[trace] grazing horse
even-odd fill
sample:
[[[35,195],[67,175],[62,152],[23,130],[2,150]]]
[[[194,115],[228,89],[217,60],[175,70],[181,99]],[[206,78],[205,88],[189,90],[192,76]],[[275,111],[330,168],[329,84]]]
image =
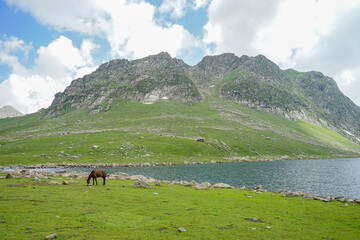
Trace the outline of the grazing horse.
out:
[[[91,177],[93,180],[93,186],[94,184],[94,179],[96,183],[96,185],[98,185],[97,180],[98,177],[102,177],[103,179],[103,185],[105,185],[105,181],[107,174],[104,170],[93,170],[90,174],[87,180],[87,183],[89,186]]]

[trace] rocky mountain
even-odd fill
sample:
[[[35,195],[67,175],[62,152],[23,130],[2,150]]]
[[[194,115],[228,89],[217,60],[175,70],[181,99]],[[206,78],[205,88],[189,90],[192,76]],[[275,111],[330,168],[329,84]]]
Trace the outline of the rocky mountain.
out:
[[[66,89],[63,93],[56,94],[53,102],[49,109],[46,111],[45,116],[55,116],[60,115],[70,109],[91,108],[90,114],[95,114],[106,109],[114,100],[122,98],[132,102],[138,102],[146,104],[150,104],[160,100],[168,100],[190,104],[197,102],[201,100],[201,96],[198,90],[188,74],[188,66],[182,60],[174,59],[167,53],[160,53],[160,54],[133,61],[123,60],[115,60],[102,64],[96,71],[91,74],[75,80]]]
[[[339,90],[335,81],[319,72],[312,71],[304,73],[296,71],[291,69],[283,71],[275,64],[265,57],[261,55],[254,57],[246,57],[248,56],[237,57],[233,54],[223,54],[218,56],[206,57],[192,69],[192,76],[197,86],[201,89],[214,88],[213,93],[218,94],[222,98],[230,100],[242,105],[268,112],[277,114],[292,120],[299,119],[320,125],[326,126],[339,132],[348,134],[349,138],[359,141],[359,138],[355,138],[352,135],[360,136],[360,107],[355,104]]]
[[[56,94],[53,103],[45,112],[43,117],[55,117],[75,109],[90,109],[89,114],[93,115],[109,109],[111,103],[118,99],[149,104],[159,101],[172,101],[193,104],[202,100],[202,93],[208,94],[259,110],[277,114],[291,120],[301,119],[311,123],[326,126],[355,140],[360,136],[360,107],[356,105],[339,90],[334,80],[318,72],[300,72],[293,70],[282,70],[274,63],[262,55],[251,57],[246,56],[238,57],[234,54],[228,53],[215,56],[207,56],[195,66],[190,66],[166,53],[162,53],[131,61],[121,59],[102,64],[95,72],[73,81],[64,92]]]
[[[0,118],[4,118],[13,117],[23,116],[23,114],[14,108],[10,106],[5,106],[1,108],[0,109]]]

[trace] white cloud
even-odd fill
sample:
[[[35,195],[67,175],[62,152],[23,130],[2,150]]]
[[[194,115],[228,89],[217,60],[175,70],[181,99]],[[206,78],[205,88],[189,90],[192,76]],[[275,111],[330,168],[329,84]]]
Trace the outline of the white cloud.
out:
[[[6,0],[9,6],[14,7],[23,11],[28,12],[42,24],[45,25],[49,25],[57,30],[64,31],[73,31],[83,33],[89,35],[98,35],[104,33],[109,27],[110,16],[105,12],[98,9],[92,0],[50,0],[52,1],[44,0]]]
[[[163,0],[163,2],[159,8],[159,11],[162,13],[169,13],[172,18],[180,18],[185,15],[186,12],[187,2],[186,0]]]
[[[46,47],[42,46],[37,51],[38,56],[35,60],[35,66],[30,69],[27,69],[19,63],[17,57],[12,55],[15,50],[20,48],[8,48],[8,52],[0,48],[0,57],[6,53],[9,57],[16,59],[12,62],[6,62],[2,61],[3,64],[21,66],[20,68],[13,68],[11,73],[7,80],[0,84],[0,105],[10,105],[25,113],[29,113],[34,112],[41,108],[49,106],[54,98],[54,94],[65,89],[75,77],[81,77],[80,74],[87,74],[95,70],[96,67],[93,62],[91,54],[98,46],[88,39],[83,41],[81,45],[81,49],[74,47],[71,40],[62,36],[52,42]],[[27,46],[22,40],[11,38],[13,39],[3,42],[8,47],[15,39],[19,42],[18,46]]]
[[[282,1],[280,0],[255,0],[249,1],[227,0],[213,0],[208,9],[208,22],[204,27],[205,32],[203,41],[207,44],[215,44],[216,46],[215,53],[230,52],[236,53],[238,55],[246,54],[251,55],[258,54],[260,50],[253,48],[252,43],[256,38],[258,30],[269,25],[277,13],[279,5]]]
[[[9,66],[12,70],[13,71],[20,72],[25,70],[23,66],[19,63],[19,59],[18,56],[11,54],[20,52],[23,55],[21,56],[27,58],[28,53],[31,48],[32,50],[32,46],[31,44],[27,44],[22,40],[15,37],[11,37],[9,38],[5,38],[5,40],[0,40],[0,64],[5,64]]]
[[[194,4],[193,9],[195,10],[199,10],[197,9],[202,8],[206,6],[210,1],[211,0],[194,0]]]
[[[125,0],[80,0],[78,1],[66,0],[41,1],[37,0],[6,0],[10,6],[30,13],[40,22],[58,30],[79,32],[91,36],[99,36],[107,39],[111,49],[111,56],[114,58],[135,58],[144,57],[150,54],[155,54],[163,51],[167,51],[174,57],[180,52],[188,48],[194,48],[199,42],[185,29],[180,25],[168,23],[164,26],[157,24],[158,19],[155,19],[156,8],[152,5],[142,0],[131,1]],[[160,8],[163,11],[169,13],[174,17],[180,17],[185,13],[186,1],[182,0],[172,1],[165,0]]]
[[[181,50],[194,46],[196,42],[195,38],[191,37],[191,34],[181,26],[176,24],[165,27],[157,25],[154,18],[155,12],[156,11],[155,7],[142,1],[133,3],[131,2],[127,3],[122,1],[114,3],[113,1],[108,1],[107,4],[98,5],[111,16],[112,21],[112,26],[106,34],[111,47],[111,52],[113,57],[139,58],[165,51],[169,52],[174,58]]]

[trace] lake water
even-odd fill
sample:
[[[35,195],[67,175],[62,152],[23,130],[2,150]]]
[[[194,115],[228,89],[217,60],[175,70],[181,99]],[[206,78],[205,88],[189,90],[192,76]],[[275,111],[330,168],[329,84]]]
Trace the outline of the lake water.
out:
[[[342,196],[356,198],[360,198],[360,158],[353,159],[331,159],[309,160],[295,160],[264,162],[248,162],[191,165],[159,166],[149,167],[134,167],[104,168],[108,173],[123,172],[133,175],[139,174],[161,180],[181,180],[201,182],[209,182],[213,184],[220,182],[226,183],[236,187],[253,187],[261,184],[265,190],[276,191],[280,189],[307,192],[313,194],[318,194],[324,196],[330,195],[335,196]],[[67,171],[83,171],[90,172],[90,168],[72,168]]]

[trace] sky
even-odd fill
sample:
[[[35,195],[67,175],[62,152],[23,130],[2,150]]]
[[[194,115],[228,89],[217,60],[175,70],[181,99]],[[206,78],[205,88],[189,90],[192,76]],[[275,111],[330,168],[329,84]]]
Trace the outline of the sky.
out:
[[[341,91],[359,106],[360,102],[360,0],[187,0],[14,0],[0,0],[0,106],[11,105],[23,113],[32,113],[49,106],[57,92],[61,92],[75,79],[90,73],[103,63],[116,58],[137,59],[164,51],[174,57],[182,59],[189,65],[194,65],[207,55],[215,55],[227,52],[234,53],[238,56],[246,55],[251,56],[262,54],[284,69],[292,68],[299,71],[319,71],[335,79]]]

